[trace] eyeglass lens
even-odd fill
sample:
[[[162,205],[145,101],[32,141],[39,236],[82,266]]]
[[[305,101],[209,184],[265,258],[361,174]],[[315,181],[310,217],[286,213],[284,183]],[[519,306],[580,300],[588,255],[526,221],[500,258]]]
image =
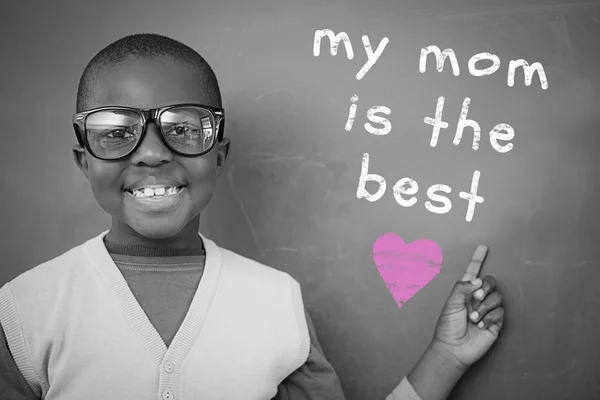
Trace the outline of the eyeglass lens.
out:
[[[93,153],[98,156],[105,158],[117,158],[128,154],[137,144],[141,136],[143,127],[141,117],[135,112],[127,110],[118,110],[103,110],[92,113],[87,116],[85,124],[88,142]],[[162,130],[163,136],[169,145],[178,152],[191,155],[202,153],[211,147],[215,139],[215,125],[212,114],[209,110],[198,107],[178,107],[167,110],[160,115],[158,123]]]

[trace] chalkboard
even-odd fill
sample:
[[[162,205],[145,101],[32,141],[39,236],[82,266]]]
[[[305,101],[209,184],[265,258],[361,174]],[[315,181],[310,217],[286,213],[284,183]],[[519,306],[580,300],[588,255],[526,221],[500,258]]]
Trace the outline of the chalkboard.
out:
[[[460,278],[474,248],[482,242],[491,248],[482,272],[496,277],[505,300],[506,324],[493,349],[464,376],[451,395],[451,399],[600,399],[600,293],[598,196],[599,103],[600,1],[517,0],[407,1],[223,1],[215,2],[50,2],[33,6],[15,3],[0,25],[2,54],[3,188],[2,250],[6,260],[0,274],[1,283],[107,229],[110,221],[94,200],[87,182],[73,162],[70,117],[74,109],[77,80],[87,61],[103,46],[124,35],[140,32],[161,32],[194,47],[211,63],[221,83],[232,150],[213,200],[202,216],[202,231],[223,246],[291,274],[301,283],[306,305],[313,318],[326,355],[337,370],[348,400],[382,399],[401,381],[429,343],[437,318],[454,282]],[[373,255],[374,242],[385,233],[395,233],[407,244],[423,238],[437,243],[444,258],[438,275],[406,301],[398,304],[378,272]],[[368,172],[385,178],[387,189],[380,198],[370,202],[359,188],[365,153],[368,157]],[[481,136],[474,151],[472,127],[465,127],[459,144],[453,144],[466,98],[470,101],[464,118],[478,122]],[[446,184],[451,208],[440,214],[444,204],[426,195],[429,187]],[[350,60],[343,39],[332,56],[327,28],[334,35],[344,31],[354,52]],[[387,37],[383,51],[360,80],[356,76],[369,60],[362,36],[369,38],[371,59]],[[441,120],[447,122],[432,146],[433,122],[440,97],[444,98]],[[453,51],[459,70],[452,69],[450,55],[438,72],[434,49]],[[477,202],[469,217],[467,196],[478,170]],[[527,86],[525,69],[519,60],[542,66],[545,80],[537,68]],[[363,188],[373,196],[380,185],[368,180]],[[351,130],[347,128],[352,103],[357,107]],[[322,35],[319,55],[315,55],[315,35]],[[422,51],[429,52],[420,67]]]

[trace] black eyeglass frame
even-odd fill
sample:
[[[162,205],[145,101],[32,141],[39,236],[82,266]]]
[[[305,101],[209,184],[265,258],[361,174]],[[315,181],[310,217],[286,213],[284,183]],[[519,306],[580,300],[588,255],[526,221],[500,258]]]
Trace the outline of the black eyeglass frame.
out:
[[[207,153],[213,149],[216,143],[222,141],[224,134],[224,129],[225,117],[223,108],[194,103],[183,103],[151,109],[144,109],[120,106],[108,106],[100,107],[73,114],[72,120],[75,134],[79,144],[83,147],[87,149],[90,154],[96,158],[103,160],[110,161],[120,160],[127,157],[138,149],[144,138],[147,130],[147,124],[151,121],[155,123],[159,128],[163,142],[170,150],[179,155],[187,157],[196,157]],[[130,111],[135,113],[139,116],[142,123],[142,132],[138,141],[134,147],[124,155],[116,158],[109,158],[101,157],[94,153],[89,144],[85,123],[88,115],[96,112],[113,110]],[[165,137],[162,127],[158,122],[163,113],[172,109],[182,107],[195,107],[202,108],[210,112],[213,116],[215,129],[215,139],[209,148],[201,152],[192,154],[181,152],[171,146]]]

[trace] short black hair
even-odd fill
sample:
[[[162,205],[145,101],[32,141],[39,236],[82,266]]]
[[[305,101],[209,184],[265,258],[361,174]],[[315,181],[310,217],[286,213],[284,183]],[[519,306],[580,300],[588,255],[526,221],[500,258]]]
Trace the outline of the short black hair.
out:
[[[150,33],[141,33],[124,37],[110,44],[98,52],[90,61],[84,70],[79,82],[76,103],[76,113],[87,109],[87,104],[92,95],[92,90],[94,82],[103,68],[120,62],[131,56],[146,58],[163,57],[169,57],[175,61],[184,63],[201,72],[204,79],[204,88],[216,105],[220,107],[222,104],[220,91],[216,75],[206,60],[196,51],[184,44],[176,40],[162,35]]]

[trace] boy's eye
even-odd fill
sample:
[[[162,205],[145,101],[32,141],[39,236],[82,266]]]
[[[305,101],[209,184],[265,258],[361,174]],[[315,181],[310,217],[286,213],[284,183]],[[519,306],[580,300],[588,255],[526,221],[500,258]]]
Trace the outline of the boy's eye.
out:
[[[176,126],[174,129],[174,130],[178,135],[182,135],[188,132],[189,130],[190,129],[186,126]]]
[[[126,128],[106,128],[102,129],[97,129],[91,136],[95,145],[107,149],[113,149],[120,148],[124,146],[129,146],[135,142],[137,137],[135,129],[133,130]]]
[[[125,129],[113,129],[108,131],[103,135],[103,136],[115,139],[128,139],[134,137],[135,135],[131,132]]]
[[[165,131],[167,135],[172,136],[186,136],[184,135],[193,136],[197,130],[193,125],[186,122],[176,124],[166,127]]]

